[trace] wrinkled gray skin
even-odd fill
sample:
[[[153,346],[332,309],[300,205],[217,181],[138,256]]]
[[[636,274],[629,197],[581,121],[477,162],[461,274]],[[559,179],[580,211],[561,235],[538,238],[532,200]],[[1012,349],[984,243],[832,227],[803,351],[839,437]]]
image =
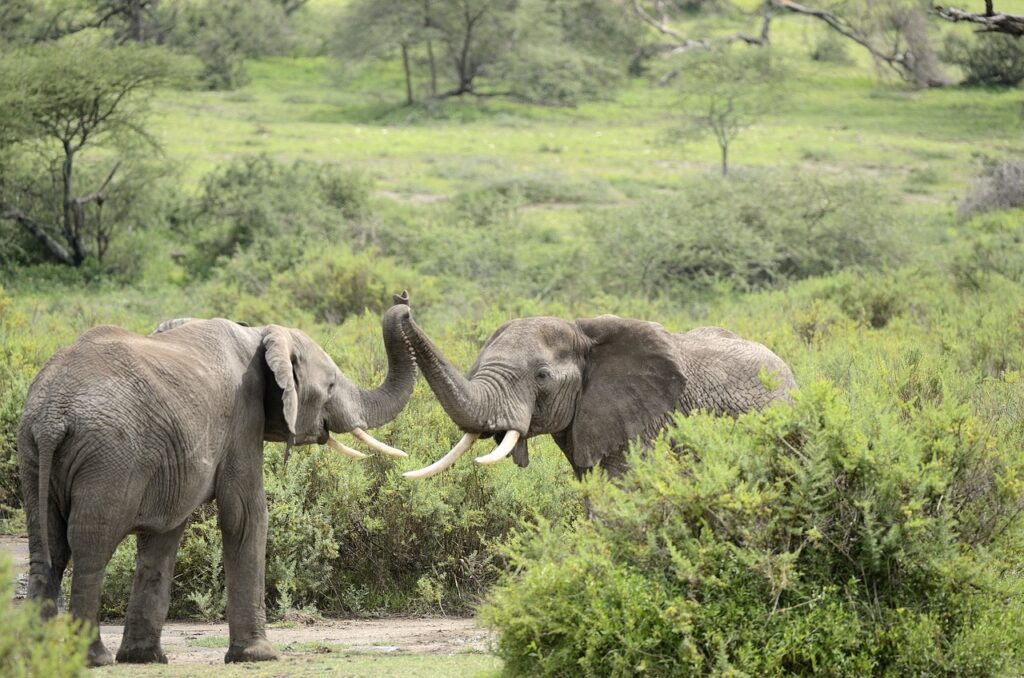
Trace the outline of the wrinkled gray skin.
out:
[[[188,517],[201,504],[216,498],[223,540],[230,642],[226,662],[277,659],[277,654],[265,637],[264,576],[268,517],[262,477],[263,441],[289,441],[296,445],[326,442],[329,433],[376,427],[393,419],[407,403],[415,380],[415,367],[395,327],[404,306],[396,304],[382,318],[390,371],[381,387],[364,391],[346,379],[325,352],[302,331],[278,326],[248,327],[224,319],[168,321],[148,337],[110,326],[94,327],[49,360],[30,387],[18,433],[18,449],[30,544],[29,597],[43,600],[47,616],[57,610],[61,579],[70,558],[74,557],[71,614],[92,624],[96,634],[88,655],[92,666],[114,661],[97,633],[103,572],[118,543],[130,532],[139,535],[136,573],[117,662],[167,662],[159,640],[167,612],[175,557]]]
[[[527,437],[550,433],[571,464],[577,478],[598,465],[613,476],[626,471],[625,453],[633,439],[651,440],[674,412],[688,413],[698,409],[732,416],[789,398],[788,392],[797,388],[790,367],[768,348],[720,328],[704,327],[684,333],[669,333],[656,323],[607,315],[572,322],[550,317],[516,318],[500,327],[485,344],[466,378],[451,365],[404,309],[402,327],[423,374],[448,415],[465,432],[503,437],[505,431],[517,430],[522,436],[511,455],[520,467],[528,465]],[[771,376],[768,389],[760,376],[762,368]]]

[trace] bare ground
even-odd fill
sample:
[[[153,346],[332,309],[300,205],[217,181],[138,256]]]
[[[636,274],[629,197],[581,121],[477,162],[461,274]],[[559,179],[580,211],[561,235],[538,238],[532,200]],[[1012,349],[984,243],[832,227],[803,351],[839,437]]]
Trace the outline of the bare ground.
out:
[[[267,638],[286,655],[293,653],[328,652],[338,650],[357,652],[401,653],[447,655],[470,652],[486,652],[492,636],[471,618],[447,617],[385,617],[373,619],[323,619],[309,624],[298,622],[282,622],[270,625]],[[175,665],[222,665],[228,642],[228,628],[226,622],[204,623],[184,621],[169,621],[164,627],[162,641],[164,651]],[[29,559],[27,537],[0,534],[0,550],[12,556],[18,581],[15,598],[23,598]],[[102,624],[101,637],[108,648],[115,652],[120,643],[124,627],[119,624]]]

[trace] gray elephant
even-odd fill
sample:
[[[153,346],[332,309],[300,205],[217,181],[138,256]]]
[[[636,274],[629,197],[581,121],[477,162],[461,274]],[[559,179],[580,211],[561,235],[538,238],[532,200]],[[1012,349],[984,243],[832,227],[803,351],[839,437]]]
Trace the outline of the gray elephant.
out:
[[[102,579],[111,554],[128,533],[138,534],[136,571],[117,662],[167,662],[159,642],[167,611],[176,552],[189,517],[200,504],[216,498],[223,541],[230,643],[225,662],[277,659],[265,633],[264,580],[268,515],[262,475],[263,441],[283,441],[290,445],[325,444],[351,456],[365,456],[331,438],[330,432],[350,432],[380,452],[405,455],[364,433],[393,419],[405,407],[415,382],[415,365],[401,339],[398,324],[408,297],[399,297],[384,315],[383,324],[389,370],[382,385],[365,391],[348,380],[324,351],[302,331],[279,326],[249,327],[222,319],[169,321],[148,337],[110,326],[94,327],[49,360],[29,388],[17,440],[30,546],[29,597],[43,600],[45,616],[56,612],[62,576],[70,558],[74,559],[70,607],[72,615],[93,625],[95,636],[87,657],[92,666],[114,661],[99,636],[98,617]]]
[[[688,413],[699,409],[732,416],[788,398],[797,385],[789,366],[767,347],[719,328],[703,327],[684,333],[669,333],[656,323],[607,315],[572,322],[550,317],[521,318],[504,324],[488,339],[466,378],[452,366],[413,320],[408,308],[402,310],[402,330],[419,366],[445,411],[466,434],[446,456],[428,467],[404,474],[410,478],[424,478],[444,470],[483,436],[497,438],[499,445],[477,462],[492,463],[510,455],[521,468],[528,464],[527,438],[549,432],[579,477],[597,466],[614,476],[627,470],[625,454],[632,439],[651,440],[676,411]]]

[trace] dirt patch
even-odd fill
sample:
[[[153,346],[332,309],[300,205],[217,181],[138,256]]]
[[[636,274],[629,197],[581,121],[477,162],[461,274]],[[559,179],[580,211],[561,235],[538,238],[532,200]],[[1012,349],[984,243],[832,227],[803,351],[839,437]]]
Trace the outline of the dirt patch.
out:
[[[309,624],[285,622],[270,625],[266,634],[271,643],[286,655],[342,651],[391,653],[450,654],[488,651],[492,635],[471,618],[443,617],[385,617],[373,619],[325,619]],[[170,621],[163,627],[162,648],[174,664],[199,664],[222,665],[228,642],[228,627],[225,622],[205,623]],[[19,584],[16,598],[24,596],[24,587],[29,561],[27,538],[0,534],[0,550],[12,556]],[[101,636],[106,646],[114,653],[119,647],[124,628],[121,624],[102,624]]]

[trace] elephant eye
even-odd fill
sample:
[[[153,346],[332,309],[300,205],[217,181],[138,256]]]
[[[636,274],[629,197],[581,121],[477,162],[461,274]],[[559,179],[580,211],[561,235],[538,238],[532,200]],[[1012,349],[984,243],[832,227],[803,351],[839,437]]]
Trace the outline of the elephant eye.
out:
[[[335,382],[332,381],[328,386],[327,391],[328,395],[332,394],[335,387]]]
[[[551,372],[549,368],[546,367],[542,367],[537,371],[536,378],[538,382],[545,382],[551,378]]]

